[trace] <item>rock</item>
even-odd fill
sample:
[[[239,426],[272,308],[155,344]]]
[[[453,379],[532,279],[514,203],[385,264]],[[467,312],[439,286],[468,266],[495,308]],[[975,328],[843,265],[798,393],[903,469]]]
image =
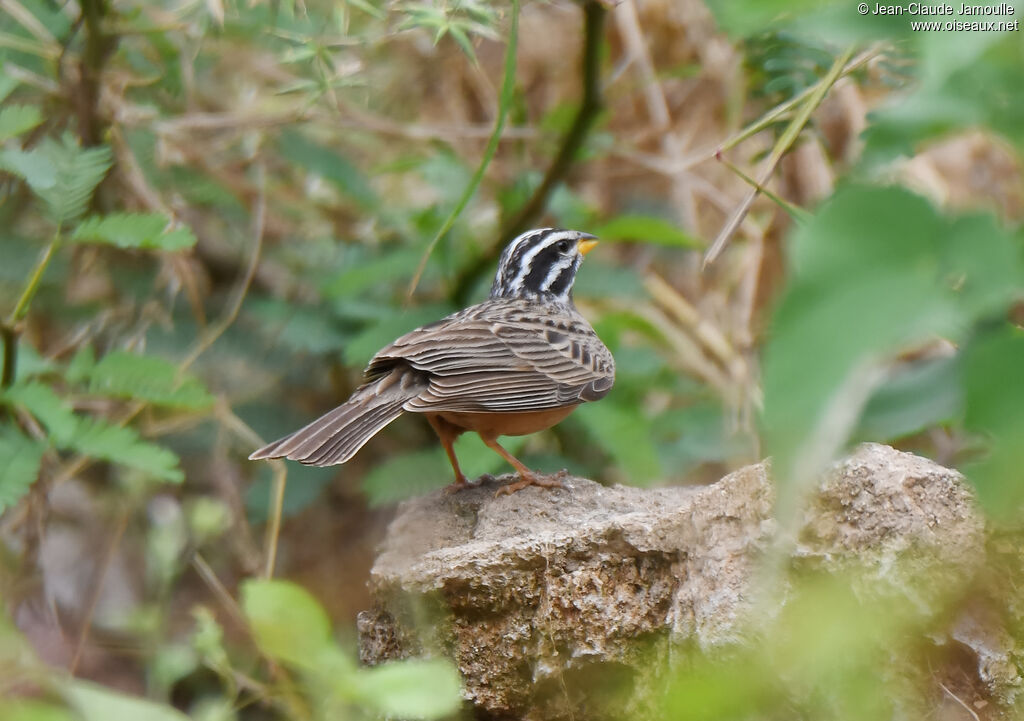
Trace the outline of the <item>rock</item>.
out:
[[[442,654],[454,659],[464,678],[466,696],[483,718],[617,718],[644,713],[643,703],[680,643],[708,651],[744,640],[751,630],[752,581],[758,558],[774,540],[773,493],[766,463],[742,468],[710,486],[654,489],[602,486],[582,478],[568,478],[563,489],[529,488],[510,496],[494,497],[495,483],[448,495],[441,492],[403,502],[390,528],[369,580],[376,607],[359,615],[361,659],[368,664],[404,657]],[[833,469],[809,510],[795,551],[800,563],[811,563],[830,571],[853,567],[872,570],[888,593],[902,594],[928,607],[939,599],[922,597],[915,581],[921,574],[944,573],[959,586],[983,553],[982,523],[960,475],[929,461],[870,443]],[[606,697],[593,699],[594,687],[605,689]]]
[[[834,573],[855,570],[861,592],[875,596],[893,595],[907,599],[925,616],[938,611],[952,592],[959,590],[984,556],[984,523],[961,474],[924,458],[879,444],[862,444],[852,456],[836,464],[827,475],[816,496],[807,506],[796,556],[805,562],[813,558],[819,566]]]

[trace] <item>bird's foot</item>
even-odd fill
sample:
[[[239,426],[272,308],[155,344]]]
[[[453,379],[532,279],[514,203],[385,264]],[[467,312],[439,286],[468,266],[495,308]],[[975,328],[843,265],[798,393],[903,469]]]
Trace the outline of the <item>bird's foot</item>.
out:
[[[563,488],[560,478],[564,476],[560,473],[552,477],[543,477],[533,473],[520,473],[520,480],[498,488],[495,494],[495,497],[512,494],[532,485],[539,486],[545,488]]]
[[[456,477],[454,482],[444,487],[445,494],[453,494],[466,488],[472,486],[464,475],[460,474]]]

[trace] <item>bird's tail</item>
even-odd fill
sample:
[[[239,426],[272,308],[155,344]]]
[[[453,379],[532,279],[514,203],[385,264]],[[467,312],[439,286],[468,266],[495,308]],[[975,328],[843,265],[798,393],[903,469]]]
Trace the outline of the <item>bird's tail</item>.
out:
[[[424,389],[426,385],[422,378],[407,369],[396,369],[379,380],[362,386],[346,402],[297,431],[254,452],[249,456],[249,460],[284,458],[315,466],[329,466],[346,462],[372,437],[402,413],[404,404]]]

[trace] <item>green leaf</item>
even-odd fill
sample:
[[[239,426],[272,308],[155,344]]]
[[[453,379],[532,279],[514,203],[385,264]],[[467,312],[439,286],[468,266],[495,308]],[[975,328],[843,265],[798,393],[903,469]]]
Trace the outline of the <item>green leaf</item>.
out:
[[[344,351],[345,362],[350,365],[363,366],[382,348],[401,335],[423,325],[438,320],[452,311],[449,305],[426,305],[400,313],[390,312],[378,322],[369,325],[351,339]]]
[[[461,680],[458,672],[449,661],[442,659],[413,659],[386,663],[373,668],[361,670],[356,680],[363,702],[368,706],[387,716],[412,719],[438,719],[454,713],[461,705]]]
[[[42,116],[37,106],[11,105],[0,109],[0,143],[5,141],[35,127],[42,122]]]
[[[1020,278],[1020,261],[1002,249],[1002,239],[977,239],[981,253],[973,256],[974,230],[997,231],[993,226],[970,222],[958,233],[959,222],[950,223],[921,198],[901,189],[850,186],[840,190],[791,238],[793,279],[774,314],[770,339],[764,353],[764,435],[768,451],[774,458],[776,475],[784,485],[793,479],[794,464],[803,457],[819,464],[840,450],[855,428],[863,407],[851,407],[850,403],[866,403],[873,389],[865,385],[874,370],[888,363],[908,347],[938,336],[961,339],[979,313],[1011,298],[1009,278]],[[998,279],[991,296],[984,287],[987,273]],[[809,465],[801,464],[801,481],[813,473]],[[826,440],[820,434],[825,427],[831,430]]]
[[[81,346],[69,362],[65,370],[64,375],[67,382],[74,384],[83,383],[87,383],[92,374],[96,364],[95,353],[91,345]]]
[[[102,358],[92,370],[89,387],[90,393],[141,400],[163,406],[193,410],[208,408],[213,402],[213,397],[197,377],[187,374],[179,375],[177,368],[166,360],[153,356],[146,356],[123,351],[113,351]]]
[[[472,42],[464,29],[459,25],[453,24],[448,28],[448,32],[474,66],[478,64],[478,62]]]
[[[29,183],[33,190],[45,203],[51,220],[60,226],[75,220],[84,213],[96,187],[106,174],[112,163],[112,155],[108,146],[100,146],[82,149],[68,133],[59,142],[48,137],[36,149],[56,168],[56,183],[45,187]]]
[[[131,467],[169,482],[181,482],[184,477],[175,454],[164,448],[141,440],[136,431],[130,428],[113,426],[99,419],[82,417],[74,413],[69,405],[49,387],[40,383],[18,384],[6,390],[2,397],[4,402],[21,404],[46,427],[52,443],[59,448],[73,450],[82,454]]]
[[[125,695],[96,684],[77,680],[64,682],[62,694],[67,702],[76,710],[83,721],[138,721],[142,719],[149,721],[189,721],[188,716],[169,706],[144,699]]]
[[[597,440],[600,447],[605,448],[634,484],[645,485],[661,478],[662,470],[654,444],[652,430],[635,408],[623,408],[608,399],[601,402],[584,404],[576,411],[575,416]]]
[[[104,216],[95,216],[85,219],[75,230],[70,238],[73,242],[109,244],[122,248],[135,248],[174,251],[194,247],[197,238],[188,227],[171,227],[171,221],[166,215],[155,213],[117,213]]]
[[[329,181],[343,193],[365,208],[371,209],[379,205],[379,200],[360,170],[347,159],[328,147],[315,143],[296,131],[285,131],[280,138],[281,152],[286,158]]]
[[[388,248],[378,256],[367,257],[361,248],[350,251],[346,258],[345,268],[328,279],[323,285],[322,292],[329,297],[345,299],[354,297],[375,286],[386,284],[391,285],[401,279],[406,279],[414,273],[422,254],[421,249],[410,247]]]
[[[311,594],[300,586],[289,581],[248,579],[243,584],[241,590],[243,612],[250,625],[257,644],[264,653],[271,657],[299,667],[315,668],[319,656],[329,651],[333,644],[329,619],[323,608]]]
[[[393,455],[373,467],[363,479],[362,487],[368,498],[369,504],[374,507],[389,504],[443,487],[453,482],[453,469],[439,445],[431,449],[414,451]],[[500,474],[514,471],[504,459],[493,450],[487,447],[477,435],[468,433],[459,437],[455,444],[455,450],[464,474],[472,480],[485,473]],[[517,455],[526,442],[527,437],[504,437],[500,442],[512,455]]]
[[[1002,328],[976,337],[964,351],[963,378],[966,401],[965,426],[986,439],[986,453],[980,459],[965,466],[964,473],[976,486],[980,500],[988,511],[998,518],[1016,518],[1024,505],[1024,486],[1021,482],[1021,470],[1024,466],[1024,379],[1024,333],[1014,328]]]
[[[184,474],[178,466],[179,459],[174,453],[165,448],[142,440],[133,428],[113,426],[97,419],[82,419],[69,446],[80,453],[130,467],[168,482],[181,483],[184,479]]]
[[[363,479],[362,486],[371,507],[379,507],[440,488],[452,482],[453,478],[451,467],[441,449],[436,448],[431,450],[421,450],[392,455],[372,468]]]
[[[14,505],[25,495],[38,476],[42,456],[45,446],[25,436],[9,425],[0,427],[0,478],[0,512]]]
[[[26,383],[12,386],[2,393],[5,402],[22,405],[45,426],[52,441],[57,447],[66,447],[71,443],[77,431],[80,419],[75,415],[70,406],[53,391],[51,387],[40,383]]]
[[[618,242],[636,242],[684,248],[701,248],[704,244],[669,222],[659,217],[635,214],[621,215],[591,231],[600,239]]]
[[[66,708],[41,701],[22,699],[7,699],[0,711],[0,721],[77,721],[76,717]]]
[[[346,4],[359,9],[365,13],[379,20],[385,19],[386,13],[366,0],[346,0]]]
[[[952,421],[963,409],[963,393],[959,378],[959,364],[952,358],[943,358],[928,362],[918,363],[900,370],[877,390],[867,403],[854,436],[862,440],[890,441],[919,432],[931,426]]]
[[[261,333],[276,345],[289,348],[296,351],[320,354],[343,349],[348,343],[349,335],[342,331],[337,320],[321,308],[294,304],[279,300],[256,298],[247,302],[246,312],[258,320]]]
[[[0,149],[0,169],[23,178],[33,189],[39,190],[53,187],[57,181],[57,168],[50,159],[38,150],[24,151],[12,148]]]
[[[5,72],[3,61],[0,61],[0,102],[4,101],[10,94],[15,89],[19,86],[20,81],[12,77]]]
[[[1020,68],[1024,62],[1024,47],[1017,32],[1000,33],[976,32],[944,33],[916,33],[910,37],[918,52],[918,80],[913,91],[883,104],[869,115],[869,124],[865,132],[864,164],[871,166],[887,162],[899,155],[911,155],[929,141],[959,131],[980,127],[989,128],[1014,143],[1019,151],[1024,150],[1024,94],[1019,92]]]

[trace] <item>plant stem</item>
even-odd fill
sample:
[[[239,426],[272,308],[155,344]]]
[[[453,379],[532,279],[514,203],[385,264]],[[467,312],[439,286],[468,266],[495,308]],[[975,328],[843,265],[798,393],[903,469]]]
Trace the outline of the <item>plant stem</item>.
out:
[[[0,386],[7,388],[13,383],[16,374],[17,360],[17,345],[20,332],[19,323],[25,316],[40,284],[42,276],[61,245],[62,239],[60,228],[58,228],[45,251],[36,265],[26,285],[13,310],[2,328],[2,335],[4,347],[3,354],[3,370],[0,379]]]
[[[514,96],[516,61],[518,40],[519,0],[512,0],[512,15],[504,65],[504,75],[500,94],[497,118],[482,159],[476,171],[453,209],[428,245],[410,282],[407,292],[407,300],[411,298],[426,267],[427,261],[441,238],[449,231],[476,191],[497,149]]]

